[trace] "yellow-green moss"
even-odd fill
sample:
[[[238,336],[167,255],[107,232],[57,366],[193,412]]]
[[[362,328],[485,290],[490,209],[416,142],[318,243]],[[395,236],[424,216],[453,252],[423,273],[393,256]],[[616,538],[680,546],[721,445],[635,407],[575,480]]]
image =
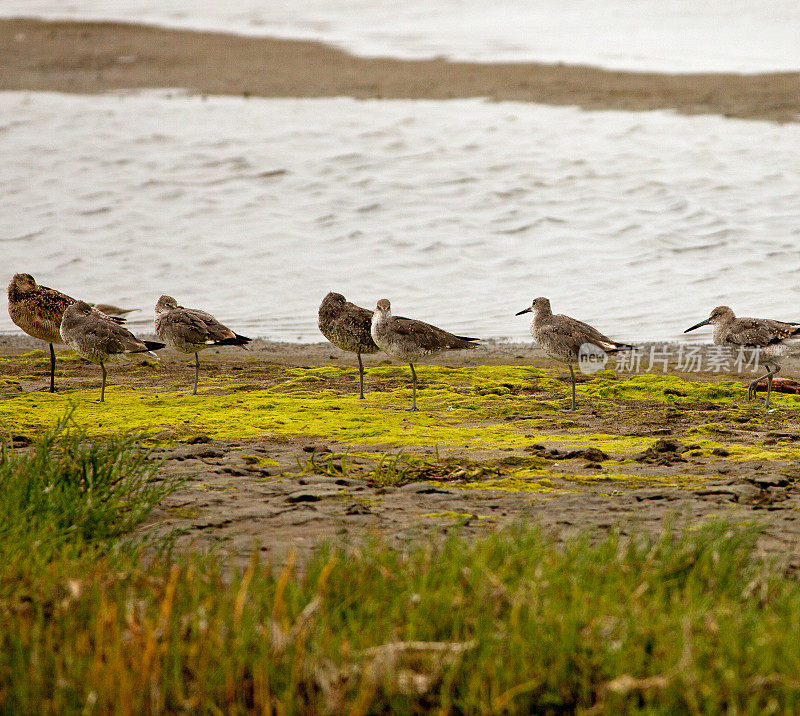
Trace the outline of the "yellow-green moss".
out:
[[[413,414],[403,410],[410,402],[410,385],[391,392],[368,392],[366,401],[358,401],[354,393],[344,395],[315,385],[313,391],[302,386],[348,371],[327,367],[311,369],[284,369],[284,380],[269,388],[252,390],[252,384],[228,383],[224,394],[209,394],[205,380],[198,396],[189,396],[183,391],[158,391],[157,387],[136,390],[123,386],[108,385],[105,404],[99,404],[97,389],[50,394],[28,393],[0,402],[0,422],[9,429],[38,433],[50,426],[67,410],[74,407],[73,418],[93,435],[106,435],[122,430],[143,430],[151,434],[165,433],[179,437],[201,431],[213,438],[251,438],[273,435],[307,435],[349,443],[373,444],[465,446],[476,448],[521,445],[520,420],[510,424],[502,421],[505,415],[552,408],[546,403],[515,396],[476,396],[473,391],[460,392],[462,384],[468,381],[469,371],[426,367],[420,370],[422,389],[417,399],[422,410]],[[484,367],[475,369],[478,384],[491,374],[495,381],[521,380],[523,369],[502,367],[492,370]],[[401,368],[381,368],[378,372],[386,376],[407,378]],[[456,375],[455,385],[445,381],[445,377]]]
[[[203,510],[193,507],[164,507],[163,510],[173,517],[183,519],[197,519],[203,514]]]
[[[366,401],[357,400],[357,371],[349,367],[292,368],[268,366],[260,368],[258,380],[226,376],[201,381],[200,396],[187,395],[185,389],[165,390],[154,375],[151,387],[133,389],[113,384],[107,387],[106,404],[99,404],[97,388],[56,393],[14,393],[0,401],[0,425],[10,432],[36,435],[52,425],[70,408],[74,408],[73,418],[91,434],[101,436],[127,430],[142,431],[164,442],[202,433],[212,438],[245,439],[306,436],[355,445],[390,445],[398,447],[438,446],[444,454],[467,448],[474,452],[507,448],[520,450],[532,444],[543,444],[563,450],[596,447],[620,461],[650,445],[654,438],[597,432],[585,433],[580,414],[566,419],[557,412],[561,401],[531,399],[531,390],[563,392],[564,382],[554,379],[555,371],[507,366],[480,366],[456,369],[431,366],[420,367],[419,413],[406,412],[412,395],[407,367],[384,366],[368,369]],[[580,390],[589,396],[620,396],[633,400],[683,401],[739,398],[740,386],[731,380],[710,384],[661,375],[639,375],[617,381],[605,375],[580,385]],[[741,459],[769,459],[796,454],[784,449],[769,451],[761,449]],[[720,423],[702,423],[694,433],[711,435]],[[643,415],[624,417],[629,422]],[[369,390],[378,382],[382,390]],[[680,395],[664,394],[669,388]],[[688,419],[690,410],[678,416]]]
[[[667,475],[635,475],[623,473],[610,473],[597,471],[597,472],[584,474],[559,475],[562,479],[584,485],[606,482],[624,485],[629,488],[656,486],[676,487],[686,489],[697,489],[710,479],[718,479],[717,475],[703,475],[683,473]]]
[[[491,516],[474,515],[476,514],[454,512],[450,511],[444,511],[446,512],[432,513],[427,513],[422,515],[423,517],[431,519],[442,519],[465,520],[473,519],[484,520],[491,520],[495,518]]]
[[[691,404],[703,401],[712,401],[716,403],[731,404],[746,401],[746,390],[738,381],[728,380],[710,382],[702,380],[688,381],[676,376],[659,373],[657,374],[637,374],[618,380],[595,379],[578,387],[579,392],[590,396],[628,400],[649,400],[666,403]],[[797,397],[783,394],[772,394],[783,404],[790,407],[798,407]]]
[[[555,487],[553,483],[550,479],[546,478],[542,480],[528,479],[521,478],[517,476],[509,476],[482,480],[477,480],[462,484],[457,485],[458,489],[479,490],[498,490],[514,492],[549,493],[561,493],[570,492],[571,490],[564,488]]]
[[[686,431],[687,435],[711,435],[723,431],[723,426],[719,423],[707,423],[694,426]]]
[[[40,349],[36,349],[25,353],[16,355],[0,356],[0,362],[24,363],[30,365],[47,365],[49,369],[50,361],[50,357],[49,350],[45,351]],[[73,350],[56,351],[56,362],[79,362],[82,360]]]

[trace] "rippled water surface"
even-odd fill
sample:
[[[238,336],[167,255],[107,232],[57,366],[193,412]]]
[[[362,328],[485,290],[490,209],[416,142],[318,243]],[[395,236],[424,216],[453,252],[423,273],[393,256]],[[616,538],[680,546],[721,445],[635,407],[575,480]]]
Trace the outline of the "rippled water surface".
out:
[[[797,0],[569,0],[492,0],[402,0],[227,0],[223,2],[198,2],[194,0],[2,0],[0,15],[82,19],[108,19],[246,34],[319,39],[363,55],[406,57],[446,56],[460,59],[583,63],[615,68],[684,72],[797,70],[800,66],[800,6]]]
[[[526,339],[527,319],[513,316],[537,295],[550,296],[554,309],[587,320],[620,339],[667,339],[706,316],[714,305],[728,303],[741,314],[800,320],[800,127],[708,117],[682,117],[667,113],[584,112],[577,109],[466,100],[448,102],[202,98],[175,93],[79,96],[38,93],[0,93],[0,184],[4,188],[0,222],[3,282],[15,271],[29,271],[43,283],[80,297],[143,307],[135,326],[151,325],[153,304],[161,293],[173,294],[182,304],[206,308],[244,333],[286,340],[317,340],[316,307],[331,288],[372,309],[378,298],[389,297],[396,313],[418,317],[469,335]],[[0,331],[15,330],[6,312],[1,311]]]

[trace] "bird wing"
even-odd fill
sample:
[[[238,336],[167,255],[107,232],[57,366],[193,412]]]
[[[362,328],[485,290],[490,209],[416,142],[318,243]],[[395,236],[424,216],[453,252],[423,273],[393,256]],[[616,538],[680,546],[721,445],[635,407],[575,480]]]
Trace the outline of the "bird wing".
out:
[[[556,321],[549,322],[541,328],[554,339],[568,346],[572,351],[577,352],[583,343],[590,343],[606,351],[612,351],[618,348],[617,342],[609,338],[590,325],[581,321],[565,315],[558,315]]]
[[[350,302],[346,302],[345,308],[338,320],[343,329],[354,336],[360,344],[366,347],[370,350],[378,351],[378,348],[371,336],[371,325],[373,313],[370,311]]]
[[[93,311],[86,319],[82,328],[84,333],[94,335],[98,345],[102,345],[104,351],[110,355],[132,352],[139,352],[147,350],[145,344],[128,330],[100,312]]]
[[[110,315],[95,306],[92,307],[92,312],[96,315],[120,325],[125,324],[128,320],[121,316]]]
[[[55,289],[38,284],[38,286],[42,291],[47,293],[52,300],[58,300],[66,303],[66,305],[70,305],[77,300]]]
[[[180,331],[183,338],[191,344],[212,344],[228,338],[234,338],[236,334],[225,326],[212,316],[204,311],[197,309],[190,309],[181,308],[173,310],[170,314],[170,319],[176,329]]]
[[[60,324],[63,314],[67,307],[75,303],[75,299],[57,290],[40,285],[36,302],[37,306],[37,313],[46,320],[52,320],[56,325]]]
[[[392,316],[392,330],[399,334],[412,337],[416,345],[426,351],[432,351],[453,348],[461,348],[474,347],[473,339],[457,336],[433,325],[418,320],[397,316]]]
[[[785,339],[800,334],[800,324],[791,323],[768,319],[744,318],[736,318],[725,339],[725,343],[737,345],[764,346],[780,342]]]

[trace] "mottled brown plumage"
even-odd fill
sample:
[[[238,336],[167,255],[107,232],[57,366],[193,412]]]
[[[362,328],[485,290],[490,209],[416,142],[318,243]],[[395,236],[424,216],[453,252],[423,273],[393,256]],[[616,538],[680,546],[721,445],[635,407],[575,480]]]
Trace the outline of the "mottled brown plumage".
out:
[[[60,331],[62,340],[80,356],[92,362],[100,364],[102,372],[101,402],[104,402],[104,393],[106,382],[106,372],[105,363],[108,359],[131,353],[147,353],[164,347],[163,343],[142,340],[138,338],[112,318],[94,309],[86,302],[76,301],[64,310]]]
[[[64,311],[70,305],[75,302],[73,298],[56,290],[37,284],[31,275],[23,273],[14,275],[8,287],[8,311],[13,322],[31,336],[52,344],[59,344],[63,342],[60,335],[60,326]]]
[[[155,309],[155,331],[157,336],[168,345],[184,353],[194,353],[196,360],[196,373],[192,395],[196,395],[199,375],[199,351],[212,346],[222,346],[233,345],[243,347],[252,340],[236,333],[224,325],[207,312],[197,309],[188,309],[179,305],[172,296],[162,295],[157,302]]]
[[[479,339],[455,335],[433,325],[417,320],[392,315],[390,301],[382,298],[377,303],[376,309],[372,317],[371,332],[373,339],[380,349],[396,360],[409,363],[412,374],[412,410],[416,410],[416,385],[417,381],[414,364],[424,358],[446,350],[472,349],[476,347]]]
[[[348,301],[339,293],[329,292],[320,305],[318,313],[318,327],[322,334],[334,345],[343,350],[356,353],[358,358],[359,370],[360,399],[364,398],[363,384],[364,376],[363,363],[360,354],[374,354],[380,350],[373,339],[371,333],[372,312]]]
[[[517,312],[518,316],[532,311],[534,315],[530,325],[531,335],[548,356],[568,364],[570,370],[572,385],[572,399],[570,411],[574,411],[576,407],[574,364],[578,363],[581,350],[588,351],[598,350],[610,354],[625,350],[633,350],[633,346],[615,341],[609,338],[588,324],[563,314],[553,315],[549,299],[542,297],[533,299],[530,307]]]
[[[12,320],[27,334],[50,344],[50,392],[54,393],[56,389],[56,354],[53,343],[63,343],[61,337],[61,320],[67,307],[75,303],[75,299],[60,291],[37,284],[33,277],[27,273],[17,273],[8,285],[8,312]],[[125,323],[125,318],[113,318],[118,323]]]
[[[60,327],[65,309],[77,300],[59,291],[38,284],[30,274],[19,273],[14,275],[8,287],[8,309],[12,321],[28,334],[49,344],[50,356],[50,392],[54,392],[55,355],[54,344],[61,344]],[[119,322],[124,322],[124,319],[115,319]]]
[[[709,317],[684,331],[684,334],[706,325],[714,325],[713,340],[715,345],[741,346],[759,349],[759,358],[768,368],[768,373],[752,381],[748,388],[748,399],[754,399],[757,385],[763,378],[767,378],[767,397],[764,407],[769,408],[773,376],[780,371],[780,363],[783,358],[800,353],[800,323],[785,322],[776,320],[744,317],[738,318],[729,306],[719,306],[713,309]]]

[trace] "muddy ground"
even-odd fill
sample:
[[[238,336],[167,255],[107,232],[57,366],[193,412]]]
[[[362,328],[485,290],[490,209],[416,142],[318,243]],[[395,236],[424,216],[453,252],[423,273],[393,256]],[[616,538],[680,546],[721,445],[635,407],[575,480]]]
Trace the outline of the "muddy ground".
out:
[[[779,396],[776,409],[762,410],[763,393],[755,403],[745,401],[745,388],[731,387],[731,397],[665,404],[662,398],[600,398],[579,393],[579,411],[567,415],[568,373],[529,344],[488,344],[474,351],[450,354],[432,363],[451,367],[531,365],[552,373],[554,381],[531,380],[515,386],[506,397],[516,406],[495,423],[528,425],[528,406],[538,405],[535,436],[521,429],[518,441],[501,445],[462,446],[343,443],[321,435],[285,434],[239,439],[211,437],[200,430],[155,444],[155,457],[163,461],[158,474],[183,476],[187,482],[152,514],[145,533],[174,535],[179,548],[220,549],[238,563],[246,561],[255,546],[277,564],[292,550],[302,559],[323,541],[352,545],[372,535],[398,545],[410,539],[438,539],[454,530],[467,537],[483,534],[513,521],[534,520],[563,540],[583,530],[598,535],[613,529],[628,533],[660,530],[671,521],[678,526],[718,516],[739,523],[759,523],[766,527],[760,548],[800,568],[800,397]],[[237,394],[280,388],[288,369],[345,366],[348,370],[324,380],[310,381],[304,391],[333,391],[343,405],[374,412],[370,399],[359,403],[353,357],[327,344],[301,345],[257,341],[250,352],[228,349],[203,353],[200,394],[225,396],[228,376],[235,376]],[[1,400],[11,412],[33,394],[47,402],[47,356],[29,353],[43,344],[26,338],[3,335],[0,339]],[[112,364],[108,382],[142,391],[187,391],[193,377],[192,358],[165,351],[156,376],[138,360]],[[59,360],[56,398],[74,395],[99,410],[99,367],[74,359]],[[391,401],[390,412],[400,413],[409,403],[407,368],[376,378],[369,367],[390,365],[379,356],[365,356],[367,390]],[[743,376],[692,374],[672,392],[685,394],[700,382],[701,387]],[[402,419],[410,426],[425,416],[433,389],[420,368],[419,412]],[[407,471],[381,472],[374,454],[397,457]],[[19,447],[34,435],[11,430]],[[580,376],[579,392],[590,387],[595,377]],[[610,435],[630,439],[632,444],[607,442]],[[570,437],[583,440],[577,448],[569,443]],[[784,373],[797,374],[787,362]],[[535,468],[527,475],[519,468]]]

